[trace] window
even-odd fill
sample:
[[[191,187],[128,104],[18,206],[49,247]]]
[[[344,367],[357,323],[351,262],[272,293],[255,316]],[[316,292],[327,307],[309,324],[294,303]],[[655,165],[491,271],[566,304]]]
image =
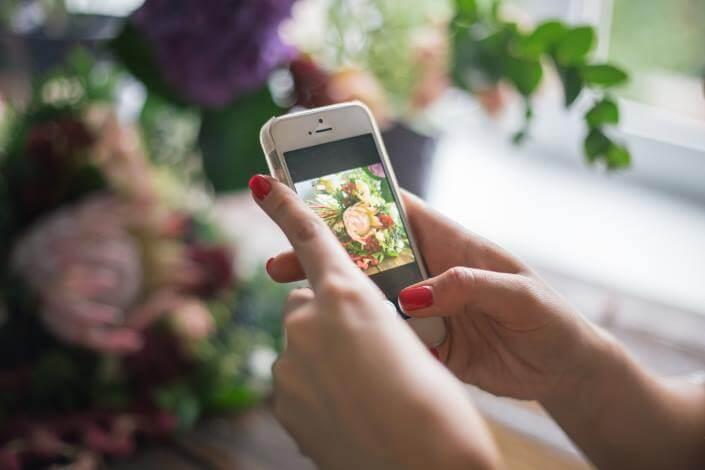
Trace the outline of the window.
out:
[[[705,122],[705,15],[705,3],[701,0],[613,0],[608,38],[608,59],[623,65],[632,72],[632,82],[621,94],[626,98],[673,111]]]

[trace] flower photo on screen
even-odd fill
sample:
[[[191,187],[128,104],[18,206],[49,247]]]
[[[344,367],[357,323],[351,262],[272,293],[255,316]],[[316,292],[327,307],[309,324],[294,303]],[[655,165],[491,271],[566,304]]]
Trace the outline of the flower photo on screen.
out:
[[[304,201],[321,217],[337,236],[356,265],[370,275],[413,262],[414,258],[405,228],[400,218],[398,210],[382,165],[375,165],[354,169],[302,182],[296,184],[297,191]]]

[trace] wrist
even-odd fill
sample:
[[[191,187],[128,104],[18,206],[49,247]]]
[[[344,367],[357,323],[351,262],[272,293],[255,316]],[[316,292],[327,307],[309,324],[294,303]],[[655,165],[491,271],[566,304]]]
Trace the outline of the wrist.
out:
[[[429,451],[428,460],[422,463],[418,468],[466,469],[471,468],[494,470],[502,468],[500,455],[498,450],[486,423],[470,400],[462,386],[457,388],[462,391],[462,396],[458,395],[458,400],[448,400],[440,402],[442,406],[431,406],[427,411],[424,428],[428,430],[427,439],[423,446]]]
[[[584,323],[585,330],[579,342],[581,346],[573,367],[563,375],[552,390],[539,400],[542,406],[551,414],[563,407],[568,406],[574,409],[579,406],[597,405],[604,401],[599,398],[614,390],[615,381],[635,371],[633,362],[621,345],[617,342],[605,331],[595,325]]]

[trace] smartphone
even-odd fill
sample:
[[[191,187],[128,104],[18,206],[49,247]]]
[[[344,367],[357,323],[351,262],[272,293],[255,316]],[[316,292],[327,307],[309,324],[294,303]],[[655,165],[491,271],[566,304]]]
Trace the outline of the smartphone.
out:
[[[445,324],[442,318],[409,319],[398,306],[398,295],[402,289],[427,278],[427,270],[409,227],[397,182],[376,123],[368,108],[360,102],[350,102],[298,112],[271,119],[262,127],[260,139],[272,176],[291,187],[305,203],[321,217],[336,235],[356,265],[368,275],[382,291],[400,315],[407,320],[424,343],[430,346],[439,346],[446,338]]]

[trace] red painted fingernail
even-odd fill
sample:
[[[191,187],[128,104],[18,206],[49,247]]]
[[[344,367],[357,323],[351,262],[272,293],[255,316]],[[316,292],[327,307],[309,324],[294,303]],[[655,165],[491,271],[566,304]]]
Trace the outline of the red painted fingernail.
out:
[[[267,273],[271,275],[271,265],[275,258],[273,257],[266,262],[265,268],[267,272]]]
[[[272,187],[271,183],[268,179],[261,175],[255,175],[250,179],[248,184],[252,192],[258,200],[263,200],[270,192]]]
[[[434,347],[432,347],[428,349],[434,357],[438,360],[440,361],[440,357],[438,349]]]
[[[399,295],[399,301],[404,311],[408,313],[409,312],[429,307],[433,304],[433,292],[431,286],[421,286],[417,287],[413,287],[402,290]]]

